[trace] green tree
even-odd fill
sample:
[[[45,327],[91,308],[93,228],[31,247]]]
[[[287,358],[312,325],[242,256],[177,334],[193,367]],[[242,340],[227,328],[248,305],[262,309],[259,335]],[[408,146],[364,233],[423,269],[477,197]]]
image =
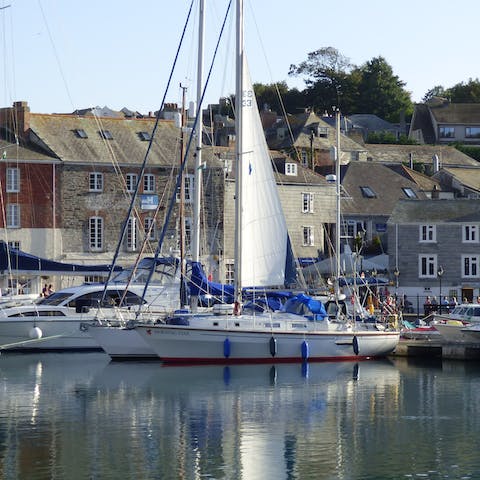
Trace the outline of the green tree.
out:
[[[461,82],[448,89],[447,88],[448,96],[452,103],[480,103],[480,82],[478,78],[476,80],[470,79],[467,83]]]
[[[268,106],[268,108],[282,115],[284,108],[287,113],[298,113],[298,109],[304,109],[307,105],[305,92],[300,92],[297,88],[289,89],[287,84],[284,80],[283,82],[268,84],[255,83],[253,86],[257,100],[259,109],[261,110]]]
[[[368,61],[363,65],[359,67],[360,79],[358,86],[360,92],[359,99],[357,106],[357,113],[369,113],[374,114],[390,122],[398,122],[402,114],[409,116],[413,113],[413,105],[409,92],[405,90],[405,83],[398,78],[393,72],[392,68],[383,57],[379,56]]]
[[[425,103],[432,99],[434,97],[438,97],[449,98],[449,95],[447,91],[444,87],[439,85],[434,87],[426,92],[422,99],[423,102]]]

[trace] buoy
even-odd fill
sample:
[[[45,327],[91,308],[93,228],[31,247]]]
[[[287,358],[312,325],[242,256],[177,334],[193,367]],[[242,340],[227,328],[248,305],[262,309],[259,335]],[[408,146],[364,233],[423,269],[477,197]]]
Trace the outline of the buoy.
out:
[[[32,339],[38,339],[42,338],[43,333],[41,329],[40,328],[35,326],[29,332],[29,337]]]
[[[354,336],[352,341],[353,349],[354,353],[357,355],[359,354],[359,349],[358,340],[356,336]]]
[[[309,346],[306,340],[304,340],[301,345],[301,352],[302,358],[303,360],[307,360],[309,357]]]
[[[224,357],[227,358],[229,358],[231,351],[231,343],[229,339],[227,337],[224,341],[223,346]]]
[[[269,347],[271,356],[274,357],[277,353],[277,340],[272,336],[269,342]]]

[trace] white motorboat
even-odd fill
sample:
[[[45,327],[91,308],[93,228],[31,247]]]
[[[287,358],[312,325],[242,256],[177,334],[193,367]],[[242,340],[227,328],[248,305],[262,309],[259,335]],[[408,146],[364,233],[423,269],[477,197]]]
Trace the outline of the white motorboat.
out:
[[[394,350],[399,340],[399,331],[387,325],[342,315],[340,308],[334,318],[329,318],[321,303],[305,295],[297,296],[289,300],[281,310],[275,311],[253,305],[252,309],[243,304],[242,292],[249,284],[260,288],[285,287],[288,277],[289,240],[288,234],[262,126],[243,48],[243,0],[237,0],[237,26],[236,145],[236,183],[235,296],[235,303],[227,315],[224,308],[213,307],[213,313],[195,314],[181,312],[152,325],[136,325],[135,329],[162,361],[174,363],[259,363],[362,359],[385,356]]]
[[[85,284],[60,290],[45,298],[39,299],[35,302],[26,303],[0,308],[0,350],[26,351],[79,350],[102,350],[101,346],[91,336],[84,324],[104,322],[107,316],[109,324],[124,325],[136,317],[136,311],[141,305],[144,309],[144,316],[155,313],[156,315],[173,311],[178,302],[178,280],[171,276],[163,284],[150,284],[146,290],[146,295],[142,298],[145,287],[144,283],[128,283],[113,281],[106,286],[102,283]],[[175,271],[177,264],[171,264]]]
[[[471,332],[467,331],[470,326],[480,326],[480,304],[467,303],[458,305],[448,314],[435,314],[431,324],[442,336],[445,341],[450,342],[461,342],[463,343],[472,341],[472,336]]]

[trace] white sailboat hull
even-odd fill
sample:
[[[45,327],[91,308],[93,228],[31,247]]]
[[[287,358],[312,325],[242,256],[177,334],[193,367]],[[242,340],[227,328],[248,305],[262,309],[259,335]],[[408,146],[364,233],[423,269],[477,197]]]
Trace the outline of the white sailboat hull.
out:
[[[136,329],[99,325],[93,325],[89,327],[89,332],[95,340],[112,359],[117,360],[139,360],[158,359],[157,355],[138,333]]]
[[[300,319],[275,321],[274,315],[271,321],[263,321],[257,317],[242,316],[232,319],[194,319],[195,325],[148,325],[137,326],[136,330],[163,362],[174,363],[264,363],[362,359],[386,356],[394,350],[399,340],[399,333],[394,331],[379,331],[372,325],[363,324],[358,328],[348,328],[343,324],[324,321],[316,322]],[[243,326],[236,327],[236,323]]]

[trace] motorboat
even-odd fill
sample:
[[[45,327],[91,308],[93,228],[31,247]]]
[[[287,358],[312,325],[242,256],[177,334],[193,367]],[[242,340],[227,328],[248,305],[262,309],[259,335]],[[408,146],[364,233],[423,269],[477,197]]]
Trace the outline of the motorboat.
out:
[[[440,333],[445,341],[452,342],[472,342],[472,337],[470,333],[463,331],[474,325],[480,325],[480,304],[467,303],[457,305],[449,314],[434,314],[434,318],[430,324]]]

